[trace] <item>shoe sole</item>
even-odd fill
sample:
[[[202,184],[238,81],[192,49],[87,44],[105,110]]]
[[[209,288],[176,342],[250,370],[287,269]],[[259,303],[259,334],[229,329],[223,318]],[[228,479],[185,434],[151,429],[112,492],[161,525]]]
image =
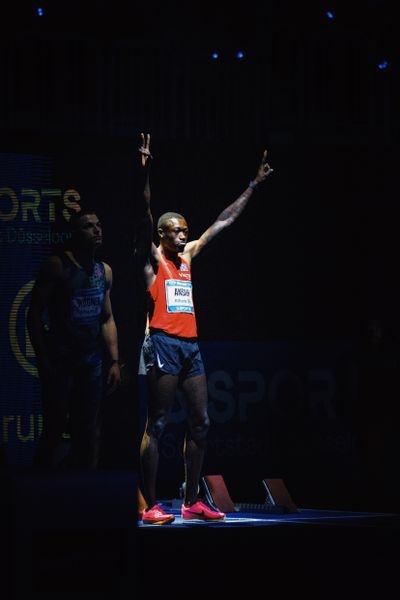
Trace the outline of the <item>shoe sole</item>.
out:
[[[153,521],[147,520],[142,519],[143,524],[156,525],[161,525],[168,524],[174,521],[175,519],[175,517],[174,516],[166,519],[162,519],[157,521]]]
[[[195,515],[191,516],[182,516],[182,519],[185,520],[199,520],[212,522],[213,521],[219,521],[224,520],[225,517],[206,517],[202,515]]]

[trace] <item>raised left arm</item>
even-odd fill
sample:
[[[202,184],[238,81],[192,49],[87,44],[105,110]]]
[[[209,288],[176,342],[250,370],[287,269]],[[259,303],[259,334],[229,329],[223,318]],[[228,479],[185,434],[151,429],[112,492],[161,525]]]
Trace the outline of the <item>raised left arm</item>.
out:
[[[199,239],[188,243],[186,246],[184,254],[190,259],[194,258],[204,247],[222,231],[231,225],[240,215],[246,206],[256,187],[267,178],[270,174],[274,171],[266,161],[267,154],[267,150],[264,150],[260,164],[255,178],[251,181],[246,189],[236,200],[223,210],[212,225],[203,233]]]

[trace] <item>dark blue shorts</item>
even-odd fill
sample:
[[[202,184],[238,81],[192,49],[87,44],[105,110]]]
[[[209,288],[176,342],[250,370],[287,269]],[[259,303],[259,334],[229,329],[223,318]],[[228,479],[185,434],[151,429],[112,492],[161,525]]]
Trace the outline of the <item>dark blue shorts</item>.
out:
[[[191,377],[204,374],[205,370],[199,347],[197,341],[191,341],[157,332],[145,337],[142,345],[139,369],[139,374],[146,374],[154,366],[161,372],[182,377]]]

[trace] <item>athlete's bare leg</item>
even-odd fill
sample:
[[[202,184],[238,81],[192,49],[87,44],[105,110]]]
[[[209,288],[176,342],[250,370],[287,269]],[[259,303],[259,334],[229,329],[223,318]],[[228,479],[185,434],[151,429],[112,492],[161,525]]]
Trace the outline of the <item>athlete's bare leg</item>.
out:
[[[178,376],[161,373],[154,366],[148,375],[149,381],[148,416],[145,430],[141,441],[140,452],[142,483],[143,488],[142,493],[149,509],[156,504],[156,487],[159,457],[159,441],[166,425],[169,413],[174,403],[178,382]]]
[[[198,487],[205,454],[207,433],[209,428],[209,418],[207,412],[207,399],[208,401],[206,375],[203,374],[185,379],[182,384],[182,388],[184,393],[184,400],[188,423],[188,430],[185,438],[184,449],[185,475],[185,496],[184,501],[185,505],[191,505],[198,501]]]

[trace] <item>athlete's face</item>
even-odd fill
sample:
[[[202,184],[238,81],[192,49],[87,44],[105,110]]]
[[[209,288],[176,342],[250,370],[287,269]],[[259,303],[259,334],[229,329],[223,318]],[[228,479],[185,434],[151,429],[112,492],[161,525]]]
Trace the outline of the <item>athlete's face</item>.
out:
[[[79,220],[76,236],[77,243],[82,247],[91,248],[98,248],[102,243],[102,226],[96,214],[84,214]]]
[[[183,252],[188,239],[188,234],[189,232],[187,223],[185,219],[171,218],[163,229],[158,229],[163,247],[174,253],[178,253]]]

